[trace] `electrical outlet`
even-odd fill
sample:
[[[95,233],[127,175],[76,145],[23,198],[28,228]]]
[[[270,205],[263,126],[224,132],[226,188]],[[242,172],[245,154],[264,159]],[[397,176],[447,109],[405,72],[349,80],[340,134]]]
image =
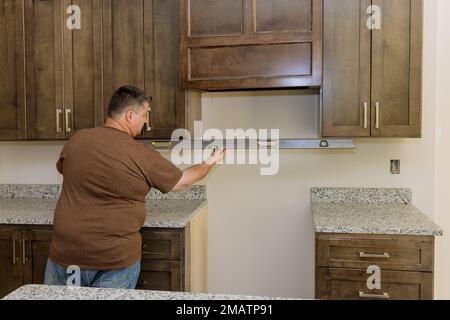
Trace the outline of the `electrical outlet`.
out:
[[[400,174],[400,160],[391,160],[390,164],[390,168],[391,174],[396,175]]]

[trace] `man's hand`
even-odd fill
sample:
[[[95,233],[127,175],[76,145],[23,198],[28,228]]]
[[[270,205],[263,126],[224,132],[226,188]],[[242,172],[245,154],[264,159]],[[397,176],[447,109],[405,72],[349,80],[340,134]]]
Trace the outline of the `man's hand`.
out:
[[[225,154],[225,147],[217,151],[214,150],[209,158],[201,164],[192,166],[183,171],[183,175],[175,186],[171,191],[177,192],[182,190],[188,186],[194,184],[204,178],[210,171],[215,164],[219,162],[224,158]]]
[[[204,162],[208,165],[212,166],[216,164],[224,159],[226,153],[226,149],[225,148],[221,148],[221,149],[217,151],[214,149],[212,152],[210,157],[205,161]]]

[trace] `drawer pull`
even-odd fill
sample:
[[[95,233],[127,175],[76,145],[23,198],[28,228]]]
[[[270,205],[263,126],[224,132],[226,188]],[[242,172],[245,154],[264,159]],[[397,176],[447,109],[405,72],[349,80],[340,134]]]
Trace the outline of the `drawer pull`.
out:
[[[367,294],[363,292],[359,292],[359,297],[362,298],[379,299],[390,299],[390,297],[388,293],[378,294]]]
[[[363,252],[360,252],[360,258],[375,258],[386,259],[390,259],[390,257],[391,257],[389,253],[379,254],[367,254]]]

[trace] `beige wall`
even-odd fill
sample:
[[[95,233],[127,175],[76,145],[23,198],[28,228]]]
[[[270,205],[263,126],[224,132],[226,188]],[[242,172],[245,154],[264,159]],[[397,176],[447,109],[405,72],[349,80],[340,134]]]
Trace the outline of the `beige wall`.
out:
[[[447,38],[449,23],[444,18],[445,9],[438,11],[438,3],[448,9],[448,0],[425,0],[425,23],[423,140],[382,140],[356,139],[358,149],[354,151],[281,151],[281,163],[279,175],[273,176],[260,176],[259,166],[218,166],[204,182],[208,185],[209,210],[208,235],[208,290],[212,292],[312,298],[314,287],[313,236],[309,189],[314,186],[409,187],[413,189],[414,203],[418,208],[450,230],[449,204],[446,200],[450,172],[446,167],[450,157],[446,141],[450,137],[449,112],[444,103],[450,101],[448,83],[450,72],[448,63],[443,58],[450,56]],[[303,95],[297,91],[284,92],[204,94],[204,127],[231,128],[280,128],[282,137],[313,136],[317,134],[317,121],[318,101],[316,96]],[[55,163],[62,147],[61,143],[5,143],[0,143],[0,183],[60,183],[61,179],[55,169]],[[436,287],[437,297],[450,297],[446,272],[450,267],[449,238],[438,240],[436,268],[437,272]],[[401,159],[402,173],[397,176],[389,175],[389,159]],[[437,55],[437,46],[443,51]],[[437,17],[441,11],[439,23]]]
[[[437,143],[436,149],[435,194],[435,220],[445,229],[446,233],[444,237],[437,240],[436,267],[436,297],[450,300],[450,209],[450,203],[449,199],[450,185],[450,119],[450,40],[449,36],[450,32],[450,22],[447,16],[450,11],[450,1],[446,0],[439,0],[439,6],[438,31],[437,35],[438,39],[437,63],[437,100],[436,129],[437,135],[436,139]]]

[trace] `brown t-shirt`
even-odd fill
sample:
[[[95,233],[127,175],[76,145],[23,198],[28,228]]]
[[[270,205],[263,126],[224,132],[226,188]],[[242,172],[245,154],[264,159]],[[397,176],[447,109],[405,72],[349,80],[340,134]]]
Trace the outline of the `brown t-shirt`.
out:
[[[146,220],[145,197],[152,187],[166,193],[172,190],[181,177],[182,172],[157,152],[150,149],[127,134],[117,129],[105,127],[80,130],[65,144],[56,168],[64,176],[62,191],[54,213],[54,233],[50,251],[50,259],[63,266],[76,265],[82,269],[95,270],[109,270],[120,269],[130,266],[141,258],[141,237],[139,231]]]

